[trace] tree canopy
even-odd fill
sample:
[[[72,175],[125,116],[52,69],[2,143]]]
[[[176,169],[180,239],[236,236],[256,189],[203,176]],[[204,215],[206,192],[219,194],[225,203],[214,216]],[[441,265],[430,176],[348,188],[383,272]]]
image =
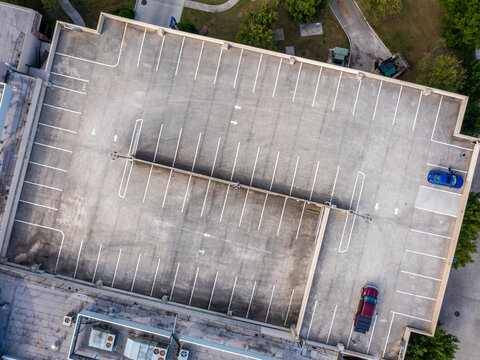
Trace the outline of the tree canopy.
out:
[[[375,25],[377,25],[381,23],[391,15],[398,13],[402,8],[402,0],[360,0],[362,7],[367,14],[370,21]]]
[[[480,231],[480,193],[471,192],[467,204],[464,215],[464,217],[457,245],[456,251],[454,256],[457,261],[452,265],[456,270],[459,267],[463,267],[467,264],[473,262],[471,254],[476,252],[477,248],[477,237]]]
[[[434,338],[433,337],[412,333],[410,339],[405,358],[408,360],[453,360],[455,357],[455,353],[458,348],[459,339],[455,335],[449,334],[439,326],[437,326]]]
[[[416,82],[423,85],[457,93],[463,88],[466,80],[466,70],[462,67],[461,62],[456,56],[449,54],[443,54],[439,55],[432,53],[426,53],[417,66],[421,74],[417,77]]]
[[[261,2],[256,10],[251,9],[246,14],[240,25],[240,29],[237,35],[237,41],[244,44],[263,48],[273,50],[275,49],[275,41],[272,28],[273,24],[277,21],[278,15],[277,8],[278,10],[279,0],[267,0],[262,2]]]
[[[297,23],[306,23],[310,21],[314,16],[328,4],[328,0],[284,0],[284,3],[289,19]]]
[[[444,29],[444,36],[446,39],[449,47],[466,47],[470,49],[473,49],[480,46],[480,0],[439,0],[441,6],[446,14],[442,22]]]

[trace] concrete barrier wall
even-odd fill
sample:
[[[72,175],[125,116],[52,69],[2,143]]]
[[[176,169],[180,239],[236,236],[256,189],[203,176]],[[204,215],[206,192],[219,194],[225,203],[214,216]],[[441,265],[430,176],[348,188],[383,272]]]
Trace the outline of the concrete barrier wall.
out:
[[[17,161],[15,165],[14,172],[10,187],[10,192],[7,201],[1,225],[0,234],[0,241],[1,257],[5,257],[6,255],[14,220],[23,183],[33,142],[45,92],[45,88],[41,79],[37,79],[33,93],[29,110],[27,116],[24,133],[20,145]]]

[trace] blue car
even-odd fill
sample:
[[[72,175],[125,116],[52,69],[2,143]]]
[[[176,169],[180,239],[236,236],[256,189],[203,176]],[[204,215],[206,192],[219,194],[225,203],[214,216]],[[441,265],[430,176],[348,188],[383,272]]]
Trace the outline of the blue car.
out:
[[[456,188],[457,189],[462,187],[464,182],[463,178],[459,175],[454,172],[453,170],[449,169],[450,173],[446,173],[438,170],[431,170],[428,174],[428,181],[433,184],[445,186],[452,188]]]

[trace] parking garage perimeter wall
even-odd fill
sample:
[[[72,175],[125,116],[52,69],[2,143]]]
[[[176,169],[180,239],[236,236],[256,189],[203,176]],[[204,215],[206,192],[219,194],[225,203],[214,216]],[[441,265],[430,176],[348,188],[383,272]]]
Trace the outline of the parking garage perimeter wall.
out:
[[[2,220],[1,219],[0,240],[0,254],[1,258],[5,257],[8,248],[11,230],[12,230],[14,218],[17,209],[19,196],[22,190],[23,179],[27,168],[36,128],[40,114],[41,107],[46,89],[41,79],[37,78],[26,120],[25,129],[20,145],[18,156],[10,186],[10,190]]]

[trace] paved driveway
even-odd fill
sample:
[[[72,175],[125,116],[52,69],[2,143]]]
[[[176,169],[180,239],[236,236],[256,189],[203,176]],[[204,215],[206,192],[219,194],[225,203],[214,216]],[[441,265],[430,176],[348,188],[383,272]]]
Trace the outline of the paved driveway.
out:
[[[331,6],[332,10],[347,34],[350,42],[350,49],[352,54],[350,67],[361,70],[367,71],[371,70],[375,59],[380,58],[386,59],[392,55],[366,21],[362,14],[353,0],[334,0]]]
[[[180,20],[185,1],[186,0],[137,0],[135,8],[135,20],[144,22],[160,26],[168,27],[171,16],[175,17],[178,22]]]

